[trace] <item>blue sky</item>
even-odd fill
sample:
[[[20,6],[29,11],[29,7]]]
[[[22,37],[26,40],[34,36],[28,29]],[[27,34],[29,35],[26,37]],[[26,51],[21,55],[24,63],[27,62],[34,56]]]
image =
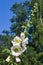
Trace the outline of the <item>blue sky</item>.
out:
[[[9,28],[11,25],[10,20],[13,15],[13,14],[10,10],[10,9],[13,4],[17,2],[17,3],[25,1],[23,0],[0,0],[0,34],[1,34],[3,30],[11,30]]]

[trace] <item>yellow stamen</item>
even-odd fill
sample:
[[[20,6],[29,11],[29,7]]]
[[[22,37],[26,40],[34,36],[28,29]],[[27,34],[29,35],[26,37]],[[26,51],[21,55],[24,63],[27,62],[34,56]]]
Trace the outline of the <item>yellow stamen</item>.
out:
[[[17,52],[20,50],[18,48],[14,48],[14,51]]]
[[[14,41],[15,43],[19,43],[19,40],[15,38]]]

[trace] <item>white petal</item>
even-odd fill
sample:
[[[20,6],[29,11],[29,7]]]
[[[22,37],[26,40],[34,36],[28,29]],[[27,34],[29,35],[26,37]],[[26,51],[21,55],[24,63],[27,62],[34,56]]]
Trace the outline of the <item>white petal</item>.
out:
[[[26,42],[27,45],[28,43],[28,38],[25,38],[24,43]]]
[[[25,38],[22,43],[22,46],[26,46],[28,43],[28,38]]]
[[[17,38],[20,42],[21,41],[20,37],[16,36],[16,40]]]
[[[16,57],[16,62],[20,62],[21,61],[20,58]]]
[[[19,45],[20,45],[20,43],[16,43],[13,41],[10,42],[14,45],[12,46]]]
[[[8,63],[10,60],[10,56],[8,56],[6,60]]]
[[[13,44],[14,47],[15,43],[14,41],[13,41],[10,42]]]
[[[22,51],[22,53],[26,51],[27,48],[25,47]]]
[[[12,51],[12,55],[14,56],[18,56],[22,54],[20,52],[16,53],[17,52]]]

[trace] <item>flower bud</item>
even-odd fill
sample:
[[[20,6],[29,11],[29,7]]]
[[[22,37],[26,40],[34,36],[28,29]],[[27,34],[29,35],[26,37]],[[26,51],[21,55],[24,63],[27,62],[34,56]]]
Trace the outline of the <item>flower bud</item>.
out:
[[[22,40],[25,39],[25,34],[22,32],[20,36]]]

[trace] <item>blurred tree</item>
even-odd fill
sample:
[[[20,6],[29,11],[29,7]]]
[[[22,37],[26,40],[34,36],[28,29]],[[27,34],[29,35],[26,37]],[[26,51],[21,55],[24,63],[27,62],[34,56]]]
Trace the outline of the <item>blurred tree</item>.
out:
[[[22,24],[26,24],[26,21],[25,20],[30,17],[28,17],[29,15],[29,11],[30,13],[31,7],[29,1],[25,1],[24,3],[18,3],[20,4],[15,3],[11,8],[12,13],[13,11],[14,16],[10,19],[12,24],[10,30],[11,28],[12,33],[16,33],[18,36],[20,32],[23,31],[22,26],[21,28]],[[30,7],[29,8],[29,6],[30,6]]]

